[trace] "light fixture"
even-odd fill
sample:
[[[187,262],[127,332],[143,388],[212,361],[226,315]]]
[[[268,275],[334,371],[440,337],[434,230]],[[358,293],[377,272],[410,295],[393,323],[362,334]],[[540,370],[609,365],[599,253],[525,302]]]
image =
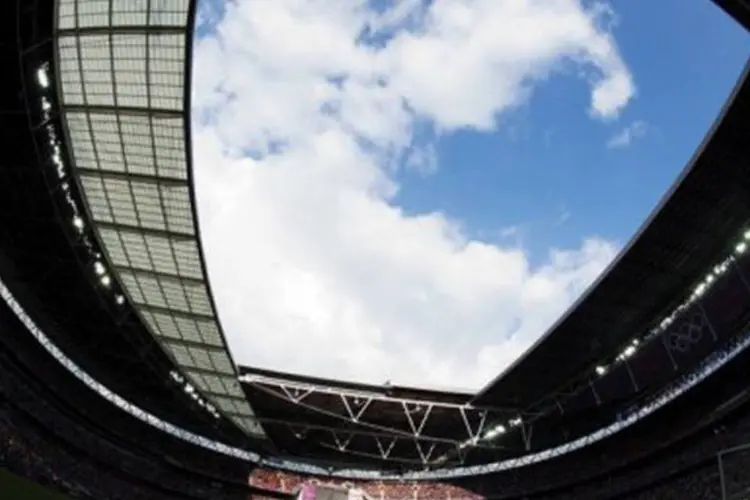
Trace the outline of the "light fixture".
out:
[[[115,298],[117,305],[123,305],[125,301],[125,297],[122,295],[121,294],[117,294]]]
[[[504,434],[506,431],[505,425],[499,424],[498,425],[492,428],[488,431],[487,432],[484,437],[485,439],[489,440],[493,439],[499,435]]]
[[[106,270],[104,266],[100,261],[96,261],[94,264],[94,269],[95,273],[99,276],[103,276],[106,272]]]
[[[84,223],[83,219],[79,216],[74,216],[72,220],[73,222],[73,226],[80,231],[84,229]]]
[[[737,254],[741,254],[745,252],[747,249],[747,243],[743,242],[738,243],[735,248],[735,250]]]
[[[103,286],[108,287],[111,285],[111,277],[108,275],[103,275],[100,280]]]
[[[596,367],[596,371],[597,375],[601,375],[600,376],[606,373],[607,369],[605,366],[601,365],[600,365]]]
[[[50,83],[47,74],[47,72],[44,66],[42,66],[37,70],[37,74],[36,75],[38,84],[43,88],[48,88]]]

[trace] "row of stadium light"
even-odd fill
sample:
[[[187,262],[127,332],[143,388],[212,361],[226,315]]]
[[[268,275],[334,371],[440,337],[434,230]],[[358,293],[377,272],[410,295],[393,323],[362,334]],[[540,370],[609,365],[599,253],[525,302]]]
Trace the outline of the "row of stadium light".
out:
[[[523,419],[521,416],[517,416],[508,420],[507,422],[498,423],[478,435],[459,444],[458,446],[461,450],[479,445],[482,442],[489,442],[494,440],[500,436],[506,434],[509,429],[520,427],[523,425]],[[447,455],[445,455],[436,460],[438,462],[448,459]]]
[[[210,413],[215,419],[219,419],[221,415],[213,405],[202,397],[200,395],[197,389],[189,382],[176,370],[170,370],[170,378],[181,387],[183,391],[193,399],[196,403]]]
[[[700,298],[707,293],[718,280],[722,276],[727,272],[738,257],[747,252],[750,247],[750,229],[745,229],[739,236],[732,253],[715,265],[694,288],[691,294],[656,326],[641,339],[635,338],[619,353],[611,363],[602,363],[596,366],[594,371],[597,376],[604,376],[610,368],[632,357],[643,343],[657,336],[673,324],[676,319],[696,302]]]
[[[72,213],[71,222],[80,240],[87,250],[91,263],[91,271],[100,285],[112,292],[112,298],[117,306],[124,307],[126,300],[125,295],[115,289],[114,281],[102,258],[102,254],[96,250],[90,231],[84,220],[83,212],[74,198],[72,192],[65,163],[63,160],[60,140],[54,126],[50,123],[51,119],[52,104],[44,94],[41,99],[41,106],[44,123],[47,123],[46,128],[52,160],[63,196]],[[220,419],[220,414],[215,407],[199,395],[198,390],[176,371],[172,370],[169,377],[182,388],[184,392],[216,419]],[[50,84],[48,64],[45,63],[37,69],[36,78],[39,87],[44,91],[50,89]]]
[[[646,335],[641,338],[634,338],[615,358],[612,362],[599,364],[595,368],[594,372],[598,377],[606,374],[610,368],[632,357],[644,343],[660,334],[674,322],[676,318],[689,308],[701,297],[707,293],[720,277],[725,274],[736,259],[750,249],[750,228],[741,233],[732,253],[713,267],[696,286],[690,296],[679,305]],[[519,416],[506,422],[497,424],[490,428],[481,435],[465,441],[458,445],[460,449],[476,446],[482,442],[490,442],[507,433],[511,429],[523,426],[523,418]]]
[[[509,429],[520,427],[523,423],[523,419],[520,415],[507,421],[507,424],[502,423],[496,425],[485,432],[482,438],[483,440],[490,441],[501,435],[505,434]]]
[[[80,240],[88,252],[91,264],[91,271],[96,279],[104,288],[112,290],[112,300],[119,306],[125,306],[125,295],[119,291],[114,290],[113,281],[110,273],[104,264],[101,253],[96,250],[92,238],[84,221],[83,212],[74,198],[72,193],[71,184],[63,158],[60,140],[51,119],[52,104],[45,94],[41,99],[41,107],[43,119],[46,125],[48,144],[51,154],[51,158],[63,196],[72,213],[71,222]],[[44,92],[50,88],[50,81],[48,73],[48,64],[45,63],[37,69],[36,76],[38,85]]]

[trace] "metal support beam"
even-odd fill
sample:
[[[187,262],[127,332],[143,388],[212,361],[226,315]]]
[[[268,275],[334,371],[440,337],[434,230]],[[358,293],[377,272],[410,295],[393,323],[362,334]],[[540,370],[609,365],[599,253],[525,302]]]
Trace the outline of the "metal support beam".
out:
[[[75,166],[74,171],[79,174],[86,177],[99,177],[106,180],[107,179],[118,180],[127,182],[132,181],[140,183],[145,183],[157,185],[177,187],[187,187],[188,183],[187,179],[134,173],[130,172],[122,172],[100,169],[94,169]]]
[[[88,104],[81,105],[75,104],[63,104],[62,110],[62,114],[73,113],[98,114],[113,114],[137,116],[151,116],[159,118],[184,118],[184,111],[160,108],[150,108],[127,106],[92,105]]]
[[[131,273],[137,275],[143,275],[158,279],[163,278],[183,282],[187,284],[198,286],[202,286],[206,283],[202,279],[178,275],[176,274],[155,271],[146,269],[115,264],[112,268],[120,272]]]
[[[123,34],[152,35],[162,35],[167,34],[182,35],[186,34],[187,29],[183,26],[163,25],[122,25],[118,26],[96,26],[80,28],[80,27],[73,28],[57,29],[54,36],[61,37],[68,36],[73,37],[98,36],[114,34],[119,35]]]
[[[634,392],[638,393],[639,389],[639,388],[633,372],[630,366],[630,364],[628,360],[626,359],[625,361],[624,359],[625,367],[629,376],[629,378],[633,386]]]
[[[95,220],[96,225],[101,229],[120,230],[133,233],[141,233],[148,236],[149,235],[159,237],[172,239],[177,241],[192,242],[196,241],[196,237],[194,234],[177,232],[168,230],[155,229],[119,223],[112,223],[105,221]]]
[[[169,337],[159,335],[155,335],[161,342],[169,345],[176,346],[182,346],[193,347],[215,352],[218,353],[224,353],[224,351],[221,347],[215,346],[208,344],[193,341],[185,339],[176,339]]]
[[[533,433],[533,424],[528,425],[524,422],[522,422],[520,427],[522,435],[522,439],[524,444],[524,449],[528,452],[531,448],[531,441]]]

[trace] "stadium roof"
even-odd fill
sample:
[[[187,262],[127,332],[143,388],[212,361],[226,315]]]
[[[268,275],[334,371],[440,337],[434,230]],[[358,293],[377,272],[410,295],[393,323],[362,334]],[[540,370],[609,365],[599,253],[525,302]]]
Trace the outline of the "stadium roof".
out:
[[[53,60],[53,24],[56,1],[51,0],[2,3],[0,7],[0,62],[5,72],[0,85],[0,127],[3,131],[0,161],[0,289],[10,292],[56,345],[68,356],[77,360],[82,368],[119,395],[153,414],[195,432],[213,436],[236,445],[249,441],[235,425],[223,418],[216,419],[169,376],[175,367],[129,306],[117,302],[118,286],[104,287],[94,272],[92,258],[99,250],[95,243],[71,224],[81,197],[69,175],[66,146],[59,139],[63,131],[56,108],[56,82],[51,78],[49,88],[40,88],[36,79],[39,68]]]
[[[105,287],[114,277],[122,287],[125,300],[132,304],[158,342],[188,379],[212,405],[250,435],[263,438],[263,428],[258,425],[236,379],[236,370],[217,319],[206,276],[198,233],[190,165],[190,64],[195,2],[191,0],[165,0],[157,2],[135,2],[131,0],[60,0],[57,7],[56,28],[55,79],[59,84],[59,105],[73,162],[73,172],[85,200],[88,217],[71,221],[79,227],[91,223],[105,254],[95,265]]]
[[[475,409],[468,404],[472,396],[464,393],[444,392],[388,385],[379,386],[335,381],[240,366],[240,378],[248,398],[269,436],[282,453],[318,461],[342,464],[357,462],[369,467],[390,468],[417,468],[448,464],[439,457],[451,453],[463,443],[478,439],[498,420],[508,418],[508,413]]]
[[[749,143],[744,137],[750,112],[750,86],[744,78],[730,106],[666,198],[611,268],[535,349],[474,400],[467,394],[336,382],[242,367],[240,384],[217,319],[201,256],[190,164],[189,73],[194,1],[60,0],[56,4],[54,50],[43,51],[53,27],[28,29],[35,34],[11,49],[7,67],[25,74],[26,86],[10,77],[2,97],[17,114],[1,115],[9,140],[0,174],[0,214],[4,218],[0,276],[68,353],[111,387],[144,407],[204,429],[205,422],[192,414],[167,384],[169,371],[176,366],[211,403],[250,435],[269,436],[282,454],[321,462],[357,464],[380,468],[441,467],[462,462],[481,463],[521,455],[588,431],[688,370],[747,325],[749,268],[746,257],[718,275],[713,290],[686,308],[673,324],[624,363],[614,364],[606,376],[590,378],[592,367],[617,353],[634,338],[640,338],[685,299],[710,268],[735,245],[738,232],[750,218]],[[561,414],[543,414],[531,433],[531,414],[519,412],[582,373],[587,375],[565,390],[569,401],[555,400]],[[699,309],[701,338],[684,351],[668,343],[692,320]],[[51,0],[32,0],[31,6],[47,5],[47,12],[28,14],[52,21]],[[87,200],[82,212],[70,211],[73,198]],[[18,50],[30,62],[18,69]],[[478,442],[488,435],[504,439]],[[73,171],[75,183],[62,174]]]
[[[750,1],[746,0],[711,0],[731,16],[747,30],[750,30]]]
[[[633,340],[645,337],[688,297],[714,264],[716,259],[735,245],[737,234],[750,220],[748,162],[750,147],[745,134],[750,106],[750,89],[747,84],[747,67],[711,130],[677,180],[626,247],[576,303],[519,359],[478,394],[474,404],[511,407],[525,409],[547,396],[561,392],[575,379],[592,375],[596,365],[620,352]]]

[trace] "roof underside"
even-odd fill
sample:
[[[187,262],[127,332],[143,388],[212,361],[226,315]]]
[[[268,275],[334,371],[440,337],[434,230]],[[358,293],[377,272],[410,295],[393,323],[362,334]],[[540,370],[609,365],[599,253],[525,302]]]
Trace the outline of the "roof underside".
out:
[[[391,386],[377,386],[333,381],[240,366],[240,378],[248,398],[269,436],[282,453],[322,463],[344,464],[348,467],[355,463],[367,468],[412,469],[460,464],[462,459],[454,453],[462,444],[480,438],[494,422],[509,417],[506,413],[480,410],[467,405],[471,395]],[[490,443],[485,448],[498,448]]]
[[[201,394],[249,435],[260,437],[264,435],[236,379],[236,371],[216,317],[204,270],[193,201],[189,155],[189,54],[192,37],[193,0],[136,1],[130,0],[59,0],[57,14],[55,62],[59,91],[59,102],[75,176],[85,200],[89,219],[105,252],[106,273],[114,277],[154,337]]]
[[[141,408],[184,429],[235,444],[248,442],[243,432],[226,419],[214,419],[169,378],[174,365],[129,306],[114,304],[112,289],[103,289],[91,271],[91,251],[71,223],[71,201],[80,199],[67,171],[54,161],[63,144],[50,139],[50,130],[61,131],[57,111],[47,106],[54,101],[54,88],[41,89],[35,81],[39,65],[53,60],[53,36],[54,0],[30,0],[22,2],[3,2],[0,6],[0,61],[4,70],[0,94],[0,127],[3,131],[0,164],[0,274],[2,284],[55,345],[89,374],[111,390]],[[3,331],[3,342],[11,342],[11,331]]]

